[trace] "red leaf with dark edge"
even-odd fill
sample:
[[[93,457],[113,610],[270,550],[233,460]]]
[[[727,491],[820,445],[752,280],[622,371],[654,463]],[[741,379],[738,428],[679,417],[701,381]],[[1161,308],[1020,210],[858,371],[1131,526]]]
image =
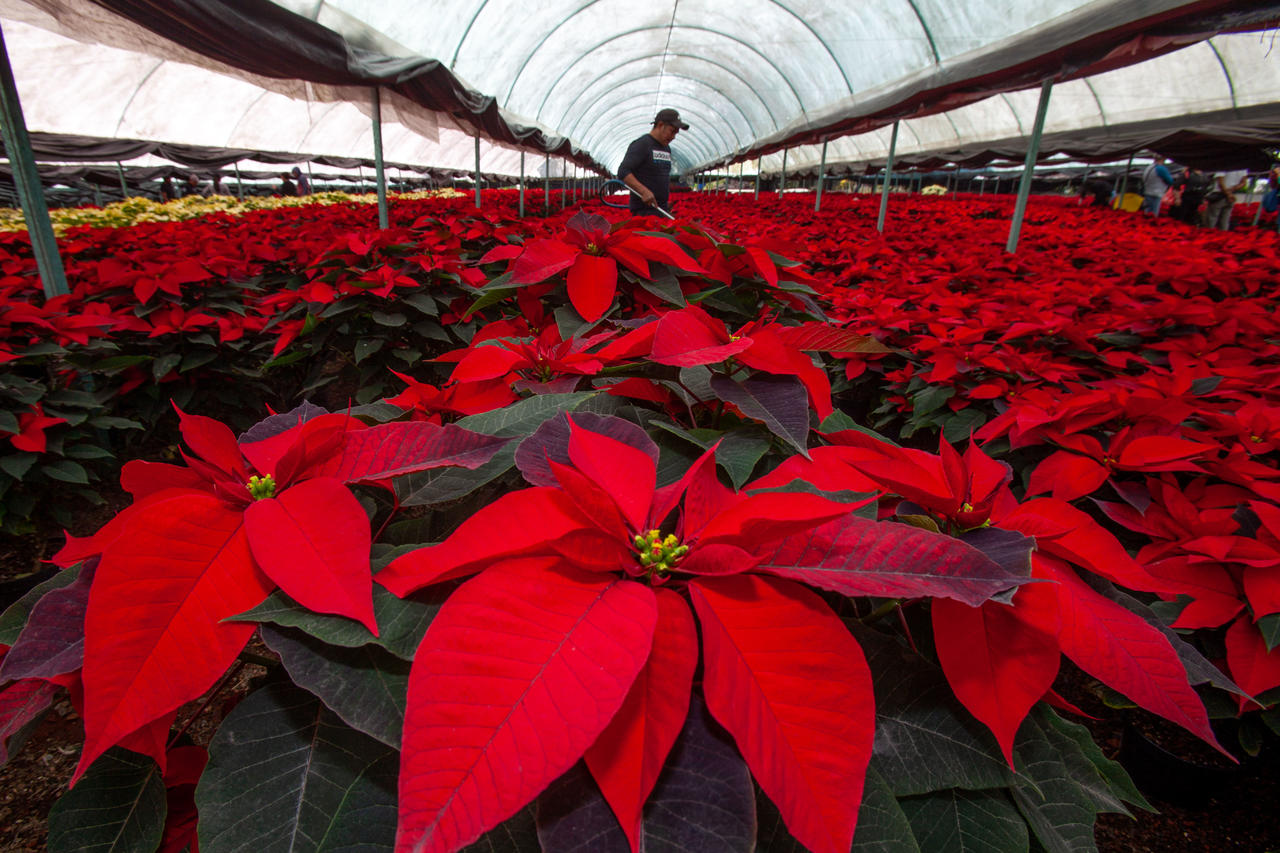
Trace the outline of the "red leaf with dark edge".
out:
[[[1123,694],[1142,707],[1185,728],[1225,754],[1212,732],[1203,703],[1188,682],[1187,672],[1168,639],[1139,616],[1100,595],[1081,581],[1069,567],[1048,556],[1038,554],[1034,560],[1034,577],[1054,582],[1062,620],[1059,641],[1062,651],[1081,669]]]
[[[81,570],[75,581],[65,587],[49,591],[32,607],[24,627],[13,646],[0,663],[0,683],[28,678],[49,678],[78,670],[83,665],[84,620],[89,594],[97,562],[91,560]]]
[[[228,426],[208,417],[186,414],[179,409],[180,429],[184,441],[193,452],[204,461],[213,465],[225,473],[247,480],[245,465],[234,434]]]
[[[570,423],[569,456],[577,470],[608,493],[629,523],[633,532],[640,532],[645,525],[656,485],[656,465],[653,459],[644,451]]]
[[[762,789],[778,807],[791,834],[815,853],[846,853],[851,847],[867,764],[870,760],[875,722],[874,701],[870,673],[861,650],[844,625],[816,594],[796,583],[753,575],[691,580],[688,588],[702,628],[705,667],[704,690],[711,714],[730,732]]]
[[[1058,672],[1061,655],[1057,640],[1059,621],[1057,598],[1048,584],[1027,584],[1017,589],[1012,606],[988,600],[977,608],[940,597],[931,603],[931,613],[939,661],[955,695],[973,715],[993,732],[1012,770],[1013,766],[1013,742],[1018,729],[1030,710],[1050,688]]]
[[[237,438],[243,453],[245,445],[252,444],[274,437],[315,418],[328,414],[326,409],[304,401],[293,409],[287,412],[270,415],[252,426]]]
[[[164,463],[157,463],[140,460],[130,460],[121,468],[120,485],[137,500],[167,489],[176,488],[195,490],[208,490],[208,484],[198,473],[186,467]]]
[[[668,312],[659,319],[654,334],[650,359],[656,363],[684,367],[716,363],[747,349],[753,343],[749,337],[732,340],[722,321],[712,317],[696,305],[684,309]]]
[[[582,254],[577,259],[567,274],[567,291],[571,303],[585,321],[593,322],[601,317],[613,302],[617,286],[617,263],[611,258]]]
[[[489,461],[509,439],[472,432],[452,424],[443,426],[422,421],[390,423],[346,432],[340,452],[327,460],[310,466],[307,475],[333,477],[345,483],[383,480],[409,473],[445,466],[454,466],[473,469]]]
[[[539,282],[571,266],[580,253],[577,248],[556,240],[542,239],[534,239],[525,244],[524,249],[514,262],[512,280],[513,284],[527,284]]]
[[[673,744],[683,728],[688,710],[693,677],[697,662],[697,632],[692,615],[684,599],[669,589],[656,589],[655,593],[658,611],[653,647],[648,660],[633,684],[620,710],[584,756],[587,766],[622,827],[632,850],[638,850],[641,817],[644,804],[652,791]]]
[[[50,707],[59,689],[58,685],[41,679],[24,679],[0,688],[0,767],[7,763],[12,739]]]
[[[367,514],[350,490],[338,480],[326,477],[308,480],[283,490],[278,497],[253,501],[244,512],[244,526],[253,556],[261,570],[294,600],[311,611],[345,616],[360,622],[377,637],[378,630],[373,611],[370,560],[371,536]]]
[[[534,486],[554,486],[558,484],[549,463],[553,461],[563,465],[570,465],[569,449],[569,415],[562,412],[547,420],[517,446],[515,462],[527,482]],[[656,468],[659,455],[657,446],[641,427],[622,418],[585,413],[573,413],[572,418],[575,424],[592,432],[607,436],[642,451],[651,458]]]
[[[240,451],[259,474],[272,475],[278,482],[287,483],[286,474],[291,474],[307,463],[314,464],[327,462],[341,447],[346,433],[365,429],[365,424],[342,413],[319,414],[295,424],[287,429],[264,435],[258,431],[259,438],[251,441],[241,440]]]
[[[574,764],[616,715],[651,649],[657,611],[652,589],[638,583],[571,570],[551,571],[536,567],[496,567],[467,582],[450,597],[429,628],[417,652],[410,676],[401,763],[397,849],[441,853],[458,849],[510,816]]]
[[[1280,685],[1280,649],[1268,650],[1265,641],[1258,629],[1243,616],[1234,621],[1227,631],[1225,638],[1227,661],[1232,677],[1246,693],[1256,697]],[[1241,714],[1247,709],[1261,707],[1256,703],[1243,696],[1235,696]]]
[[[757,565],[756,569],[850,596],[869,595],[884,597],[945,597],[976,606],[996,594],[1026,581],[1028,577],[998,564],[977,549],[957,539],[899,523],[873,521],[850,514],[812,530],[787,537]]]
[[[90,595],[85,627],[84,700],[86,740],[76,778],[103,752],[131,733],[201,695],[222,675],[255,630],[254,624],[222,621],[258,605],[275,586],[255,566],[242,523],[242,514],[211,496],[186,494],[152,504],[136,514],[123,533],[103,554]]]
[[[786,344],[796,349],[807,351],[845,352],[888,352],[889,349],[869,335],[859,334],[824,323],[807,323],[794,327],[780,326],[776,327],[776,332]]]
[[[401,598],[424,586],[472,574],[504,559],[526,556],[548,556],[556,553],[553,543],[572,532],[594,528],[588,519],[584,518],[568,496],[558,488],[542,487],[507,493],[470,516],[444,542],[412,551],[397,558],[385,569],[376,575],[376,581]]]

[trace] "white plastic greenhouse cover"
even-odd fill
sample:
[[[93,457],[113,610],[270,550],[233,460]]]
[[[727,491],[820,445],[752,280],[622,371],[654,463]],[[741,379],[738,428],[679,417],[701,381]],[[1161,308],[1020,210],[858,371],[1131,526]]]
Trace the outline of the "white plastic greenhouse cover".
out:
[[[382,90],[387,159],[457,168],[474,166],[473,134],[484,138],[483,172],[517,173],[518,147],[535,149],[531,172],[546,151],[615,169],[627,142],[647,130],[657,109],[674,106],[691,125],[672,146],[682,171],[882,126],[889,121],[952,110],[948,116],[912,119],[917,141],[940,140],[943,148],[1006,136],[1011,121],[1027,133],[1022,109],[978,104],[994,92],[1014,92],[1046,78],[1065,80],[1128,65],[1202,40],[1218,31],[1255,29],[1276,21],[1280,3],[1228,0],[872,0],[838,4],[808,0],[539,0],[432,0],[182,0],[0,0],[5,31],[15,66],[30,129],[368,157],[372,144],[368,115],[371,86]],[[1072,97],[1067,82],[1054,90],[1059,122],[1081,129],[1146,109],[1140,92],[1098,98]],[[65,47],[60,64],[49,60],[33,31],[10,35],[15,19],[101,46]],[[1168,113],[1201,111],[1201,91],[1191,84],[1169,89]],[[844,160],[869,159],[865,140],[851,140]],[[1033,96],[1012,94],[994,99],[1012,105]],[[1247,89],[1254,81],[1230,76]]]
[[[1256,138],[1259,146],[1280,144],[1280,33],[1268,31],[1220,36],[1132,66],[1053,86],[1040,147],[1041,156],[1060,151],[1098,159],[1152,145],[1174,132],[1198,132]],[[1039,90],[1001,94],[948,112],[901,121],[895,154],[899,164],[958,162],[986,155],[1021,160],[1036,112]],[[889,154],[891,127],[829,141],[826,159],[828,174],[883,166]],[[787,150],[787,174],[815,174],[821,165],[822,145],[804,145]],[[758,166],[763,174],[776,174],[782,170],[782,154],[763,156]]]

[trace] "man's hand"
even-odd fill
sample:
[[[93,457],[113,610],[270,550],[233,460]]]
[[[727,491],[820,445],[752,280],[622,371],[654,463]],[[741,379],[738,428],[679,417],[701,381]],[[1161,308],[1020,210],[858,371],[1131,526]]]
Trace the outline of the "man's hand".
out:
[[[632,174],[628,174],[624,180],[625,184],[632,189],[639,199],[647,205],[652,206],[656,206],[656,198],[653,192],[636,178]]]

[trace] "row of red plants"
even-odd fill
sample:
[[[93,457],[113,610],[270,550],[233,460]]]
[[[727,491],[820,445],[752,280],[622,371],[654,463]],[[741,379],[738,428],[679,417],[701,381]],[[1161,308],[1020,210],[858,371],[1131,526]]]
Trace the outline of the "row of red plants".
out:
[[[10,443],[31,462],[8,490],[40,489],[24,475],[69,461],[68,447],[109,445],[112,419],[179,424],[184,465],[134,460],[120,474],[134,504],[90,537],[70,537],[56,560],[68,568],[0,617],[0,744],[10,744],[66,688],[86,723],[77,783],[51,814],[51,849],[71,849],[98,833],[137,836],[139,849],[233,849],[285,837],[358,837],[374,847],[457,850],[487,833],[484,849],[690,849],[842,851],[894,840],[932,850],[938,826],[969,825],[996,849],[1091,849],[1094,815],[1144,801],[1053,691],[1063,657],[1130,700],[1217,745],[1205,699],[1264,720],[1280,675],[1274,589],[1277,551],[1272,358],[1277,249],[1273,235],[1217,235],[1039,200],[1032,207],[1019,256],[1003,254],[1009,201],[896,200],[886,237],[874,233],[875,199],[828,196],[819,215],[803,197],[755,204],[686,195],[680,225],[566,214],[516,221],[509,194],[476,214],[457,201],[394,205],[392,230],[373,230],[366,209],[334,207],[305,218],[273,213],[76,234],[65,247],[74,294],[47,304],[34,297],[31,259],[16,242],[3,248],[6,366],[33,390],[15,401]],[[197,700],[243,665],[255,635],[277,656],[264,685],[235,706],[206,750],[184,737]],[[252,381],[280,408],[335,383],[354,399],[338,414],[305,403],[237,434],[195,411],[243,402]],[[86,395],[78,423],[58,394]],[[110,821],[85,821],[115,797]],[[265,798],[248,779],[273,780]]]

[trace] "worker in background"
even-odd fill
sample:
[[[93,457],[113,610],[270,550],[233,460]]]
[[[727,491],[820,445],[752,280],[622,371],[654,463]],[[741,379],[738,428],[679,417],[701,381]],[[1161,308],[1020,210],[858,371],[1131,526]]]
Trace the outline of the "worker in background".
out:
[[[210,192],[209,188],[202,185],[197,176],[193,173],[188,173],[186,179],[183,189],[183,197],[194,196],[209,196]]]
[[[1231,213],[1237,199],[1235,194],[1245,189],[1249,177],[1246,169],[1215,172],[1213,188],[1207,197],[1208,205],[1206,218],[1208,228],[1229,231],[1231,226]]]
[[[292,181],[289,173],[280,173],[279,178],[281,179],[281,183],[277,189],[276,194],[280,196],[289,197],[296,197],[298,194],[296,185]]]
[[[1174,182],[1173,176],[1165,165],[1166,158],[1157,154],[1153,161],[1142,173],[1142,190],[1143,200],[1139,211],[1150,212],[1153,217],[1158,217],[1163,198]]]
[[[291,170],[296,186],[297,196],[307,196],[311,194],[311,186],[307,176],[304,175],[299,167],[295,166]]]
[[[166,203],[174,200],[178,197],[177,193],[177,189],[172,182],[172,176],[167,175],[161,180],[160,191],[161,201]]]
[[[651,131],[630,143],[618,171],[618,177],[634,191],[629,206],[632,213],[638,215],[661,215],[658,209],[667,210],[672,159],[669,145],[681,129],[688,129],[689,125],[681,120],[677,110],[667,108],[657,112]]]

